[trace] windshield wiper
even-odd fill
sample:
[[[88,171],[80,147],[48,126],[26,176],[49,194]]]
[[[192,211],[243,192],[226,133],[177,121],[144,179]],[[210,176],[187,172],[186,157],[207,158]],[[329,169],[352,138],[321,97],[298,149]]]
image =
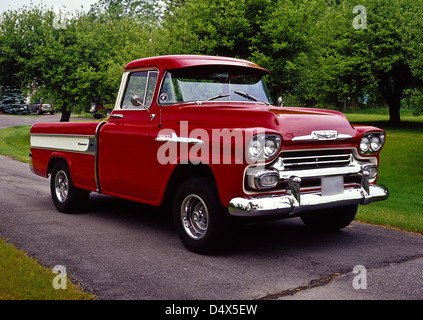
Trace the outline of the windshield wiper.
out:
[[[214,96],[203,101],[209,101],[221,98],[230,96],[230,94],[219,94],[221,95]]]
[[[259,102],[265,103],[266,105],[270,105],[269,103],[263,100],[257,98],[247,93],[239,91],[234,91],[234,93],[235,93],[242,96],[254,101]]]

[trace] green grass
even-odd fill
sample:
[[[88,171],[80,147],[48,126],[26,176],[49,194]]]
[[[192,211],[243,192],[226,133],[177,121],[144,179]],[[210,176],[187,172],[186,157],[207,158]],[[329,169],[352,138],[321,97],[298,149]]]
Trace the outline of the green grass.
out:
[[[77,285],[72,284],[67,276],[66,289],[55,289],[53,285],[53,281],[59,274],[55,274],[49,269],[40,265],[37,261],[29,257],[23,252],[19,250],[4,240],[0,238],[0,300],[93,300],[94,296],[85,292]],[[63,284],[60,280],[59,284]]]
[[[390,192],[389,199],[381,202],[377,202],[366,206],[360,206],[357,219],[366,222],[394,227],[409,231],[423,233],[423,167],[422,163],[423,157],[423,116],[416,117],[412,116],[402,116],[403,123],[398,126],[393,126],[388,123],[388,115],[345,114],[351,123],[373,125],[384,129],[387,133],[387,139],[384,147],[380,155],[380,168],[378,182],[387,186]]]
[[[0,154],[11,157],[19,161],[27,163],[29,162],[30,142],[29,138],[29,134],[31,126],[29,125],[27,126],[18,126],[6,128],[0,130]]]

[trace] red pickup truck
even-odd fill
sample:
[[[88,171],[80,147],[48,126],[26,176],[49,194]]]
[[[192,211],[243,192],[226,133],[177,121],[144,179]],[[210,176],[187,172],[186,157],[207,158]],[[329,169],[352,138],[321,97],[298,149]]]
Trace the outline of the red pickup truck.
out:
[[[35,174],[50,178],[52,200],[59,211],[67,213],[81,209],[88,202],[90,192],[97,192],[156,206],[171,204],[177,233],[185,246],[194,252],[205,252],[217,248],[235,220],[247,220],[251,217],[281,218],[298,217],[310,228],[322,230],[339,230],[349,225],[354,218],[359,204],[363,205],[389,198],[387,188],[377,183],[379,153],[384,144],[386,133],[377,127],[351,125],[342,113],[328,110],[274,106],[271,102],[263,77],[269,74],[268,70],[248,61],[232,58],[196,55],[173,55],[140,59],[131,62],[125,67],[115,106],[107,121],[72,123],[41,123],[33,125],[30,136],[31,144],[31,169]]]

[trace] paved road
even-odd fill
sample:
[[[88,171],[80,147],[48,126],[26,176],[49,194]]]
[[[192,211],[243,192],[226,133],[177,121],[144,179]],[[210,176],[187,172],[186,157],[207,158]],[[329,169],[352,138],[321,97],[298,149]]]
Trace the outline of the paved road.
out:
[[[56,265],[63,265],[71,276],[100,299],[156,299],[161,300],[208,299],[240,300],[266,299],[423,299],[423,236],[356,222],[342,231],[329,234],[310,233],[298,219],[269,222],[241,227],[233,232],[232,238],[226,249],[219,254],[207,256],[191,253],[182,246],[173,228],[169,215],[151,207],[102,195],[92,194],[88,209],[81,214],[67,215],[56,212],[50,198],[48,180],[34,175],[30,172],[28,165],[0,156],[0,235],[50,268]]]

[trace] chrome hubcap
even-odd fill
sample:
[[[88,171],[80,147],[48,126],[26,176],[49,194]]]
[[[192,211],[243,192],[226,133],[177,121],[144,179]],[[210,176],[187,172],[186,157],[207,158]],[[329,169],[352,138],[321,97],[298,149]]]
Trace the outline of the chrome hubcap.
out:
[[[68,179],[66,173],[62,170],[56,174],[55,179],[55,190],[56,196],[59,202],[64,203],[68,197],[69,187]]]
[[[191,194],[185,198],[182,204],[181,209],[181,217],[183,226],[186,232],[192,239],[197,240],[203,238],[207,231],[208,225],[208,212],[207,207],[202,199],[198,195]]]

